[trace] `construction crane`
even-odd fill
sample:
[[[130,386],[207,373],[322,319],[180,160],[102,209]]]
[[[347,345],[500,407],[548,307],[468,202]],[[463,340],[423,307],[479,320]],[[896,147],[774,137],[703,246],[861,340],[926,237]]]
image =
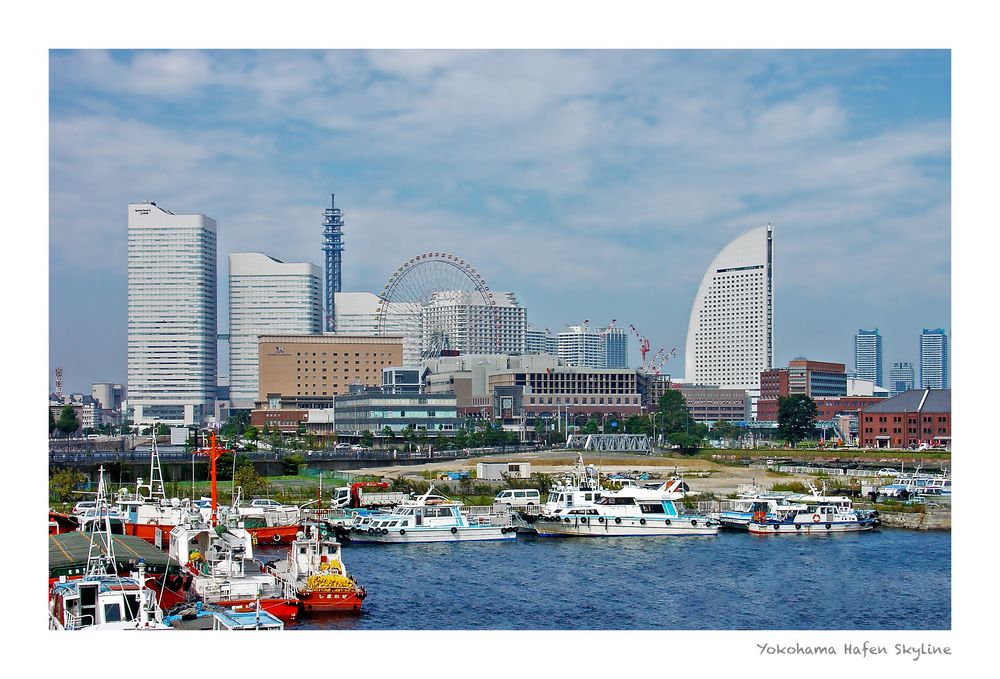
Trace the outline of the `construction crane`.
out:
[[[605,336],[609,334],[614,328],[615,330],[616,319],[612,319],[610,323],[604,330],[599,333],[601,336]]]
[[[631,332],[635,335],[639,342],[639,348],[641,355],[641,362],[645,363],[647,353],[649,352],[649,340],[641,336],[641,335],[634,325],[630,325]]]
[[[659,375],[664,364],[672,357],[676,355],[676,347],[666,354],[665,349],[660,349],[654,357],[645,368],[645,372],[655,375]]]

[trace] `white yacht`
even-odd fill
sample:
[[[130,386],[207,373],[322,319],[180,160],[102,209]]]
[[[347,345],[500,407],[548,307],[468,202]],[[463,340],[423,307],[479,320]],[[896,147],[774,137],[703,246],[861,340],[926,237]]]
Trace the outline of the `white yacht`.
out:
[[[706,516],[684,513],[673,503],[684,493],[650,488],[624,488],[618,491],[604,491],[599,499],[589,506],[560,509],[549,515],[540,516],[532,525],[540,536],[646,536],[669,535],[714,535],[718,533],[719,522]],[[672,481],[657,485],[668,486]]]
[[[404,502],[396,508],[383,513],[370,515],[359,519],[357,525],[352,526],[351,542],[410,543],[468,541],[513,539],[517,536],[508,511],[478,515],[467,514],[461,511],[461,503],[438,496],[431,496],[432,487],[423,496]]]

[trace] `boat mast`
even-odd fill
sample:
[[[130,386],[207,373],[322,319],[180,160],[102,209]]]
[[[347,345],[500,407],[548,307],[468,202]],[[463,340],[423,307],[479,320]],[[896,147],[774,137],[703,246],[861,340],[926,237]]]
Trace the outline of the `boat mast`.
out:
[[[210,461],[211,501],[211,511],[210,524],[215,527],[218,523],[218,514],[217,461],[223,453],[234,451],[218,447],[215,432],[210,433],[210,444],[209,448],[196,450],[194,454],[199,454],[207,456]]]
[[[110,574],[117,574],[117,567],[115,558],[105,483],[103,473],[103,466],[99,466],[99,480],[95,506],[96,521],[92,523],[94,528],[91,532],[86,571],[86,576],[104,576]],[[100,542],[95,553],[95,543]]]
[[[157,498],[162,501],[166,499],[163,479],[155,433],[152,438],[150,475],[148,483],[151,498]]]

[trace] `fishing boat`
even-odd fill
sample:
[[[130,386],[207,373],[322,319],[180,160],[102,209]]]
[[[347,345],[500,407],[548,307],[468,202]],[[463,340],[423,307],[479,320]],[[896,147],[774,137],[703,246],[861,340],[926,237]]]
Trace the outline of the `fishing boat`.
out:
[[[826,496],[810,485],[811,494],[791,495],[786,498],[786,504],[778,506],[769,511],[757,510],[748,525],[748,531],[753,534],[821,534],[868,531],[872,530],[880,524],[877,511],[854,509],[850,499],[842,496]]]
[[[366,596],[366,590],[348,574],[342,558],[341,547],[335,539],[321,537],[319,525],[308,525],[297,536],[291,547],[288,557],[269,565],[268,570],[277,578],[295,591],[305,612],[359,611]]]
[[[284,621],[296,620],[301,606],[294,590],[267,572],[263,564],[253,558],[253,536],[235,521],[228,523],[220,520],[217,491],[216,460],[226,450],[218,447],[213,432],[209,448],[196,452],[209,455],[212,494],[210,520],[204,523],[199,516],[182,525],[175,526],[170,532],[168,558],[182,567],[182,575],[162,578],[157,583],[167,608],[187,600],[200,600],[242,612],[255,611],[257,606]]]
[[[282,505],[274,500],[266,498],[254,498],[245,508],[242,504],[238,487],[234,493],[233,505],[228,515],[242,522],[242,526],[251,534],[255,543],[288,544],[294,540],[300,530],[301,514],[299,507]]]
[[[102,527],[96,520],[92,526],[86,572],[79,579],[67,580],[63,577],[51,586],[49,597],[49,628],[57,630],[142,630],[167,628],[162,622],[162,612],[156,602],[153,591],[147,587],[143,560],[139,559],[137,572],[134,577],[124,577],[117,574],[118,561],[115,556],[102,467],[99,470],[99,482],[96,502],[92,510],[106,518]]]
[[[150,471],[148,480],[145,484],[142,477],[137,479],[134,491],[130,492],[124,488],[118,493],[116,501],[117,506],[124,516],[124,534],[137,536],[162,549],[166,537],[175,526],[183,523],[199,511],[198,507],[192,504],[189,499],[166,498],[161,467],[155,437],[153,437],[150,459]]]
[[[501,511],[478,514],[463,511],[460,503],[441,496],[432,496],[433,486],[424,495],[412,500],[405,501],[393,510],[360,518],[357,524],[352,526],[351,538],[352,542],[411,543],[497,540],[516,538],[516,529],[511,520],[511,512],[505,508]]]
[[[627,487],[617,491],[604,491],[599,499],[589,506],[560,509],[551,514],[538,517],[533,525],[539,536],[587,536],[592,537],[631,536],[714,535],[718,533],[719,522],[705,516],[683,512],[674,502],[684,495],[679,491],[666,492],[661,489]]]

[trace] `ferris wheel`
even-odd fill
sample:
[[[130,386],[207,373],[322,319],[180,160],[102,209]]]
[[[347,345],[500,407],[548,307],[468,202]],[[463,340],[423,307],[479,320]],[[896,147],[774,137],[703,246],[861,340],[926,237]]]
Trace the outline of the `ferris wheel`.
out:
[[[482,275],[468,262],[452,254],[430,251],[411,258],[398,267],[388,280],[380,297],[376,320],[376,335],[401,335],[403,339],[403,360],[405,366],[416,366],[424,359],[440,356],[442,351],[450,349],[468,353],[498,353],[500,345],[500,319],[493,294]]]

